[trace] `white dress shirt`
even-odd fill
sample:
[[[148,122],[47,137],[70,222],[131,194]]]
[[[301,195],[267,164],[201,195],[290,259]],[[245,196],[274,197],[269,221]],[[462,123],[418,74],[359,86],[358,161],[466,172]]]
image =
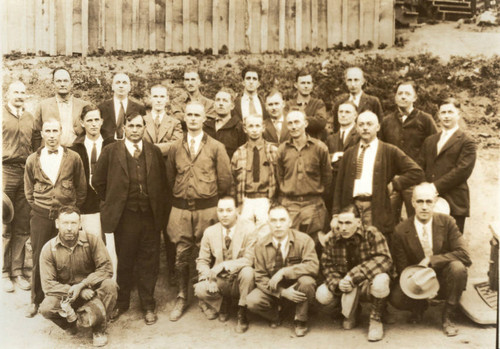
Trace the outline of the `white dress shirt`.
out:
[[[285,238],[280,241],[273,237],[273,244],[276,249],[278,248],[278,244],[281,243],[281,251],[284,261],[286,258],[288,253],[289,247],[287,243],[288,241],[288,234]]]
[[[271,120],[275,128],[278,137],[278,141],[280,139],[283,126],[284,120],[284,116],[282,115],[281,114],[280,118],[276,119],[271,118]]]
[[[421,222],[415,217],[414,219],[414,223],[417,233],[419,240],[420,241],[422,246],[424,246],[424,235],[423,231],[424,227],[424,224]],[[425,226],[427,233],[427,241],[432,251],[433,246],[432,229],[432,218],[425,224]]]
[[[191,145],[191,141],[193,138],[195,142],[194,143],[195,154],[197,154],[199,150],[201,142],[203,138],[203,132],[200,133],[200,134],[195,137],[191,136],[188,132],[187,137],[188,146],[190,149]]]
[[[370,144],[369,142],[369,146],[370,147],[366,148],[363,160],[363,166],[361,176],[361,178],[354,181],[353,197],[360,196],[372,196],[372,189],[374,168],[375,160],[378,148],[379,142],[376,137]],[[358,150],[358,158],[362,150],[361,145]],[[361,141],[360,145],[363,144]]]
[[[354,95],[350,94],[349,101],[353,102],[357,107],[359,107],[360,99],[363,92],[364,91],[360,91],[358,94]]]
[[[143,143],[143,141],[142,140],[137,143],[134,143],[130,141],[127,139],[125,139],[125,145],[127,149],[131,156],[134,156],[134,153],[136,149],[135,146],[137,144],[139,148],[139,149],[142,153]]]
[[[151,112],[152,118],[155,124],[156,124],[156,120],[159,119],[158,124],[162,124],[161,123],[164,117],[165,113],[163,110],[161,113],[158,113],[152,110]]]
[[[64,148],[60,145],[57,150],[58,150],[58,154],[48,154],[48,150],[45,146],[41,151],[40,159],[42,172],[43,171],[55,186],[58,176],[60,167],[62,160]]]
[[[72,111],[73,103],[73,98],[74,97],[70,96],[67,101],[64,101],[56,95],[56,101],[58,106],[61,129],[62,129],[60,143],[65,146],[71,146],[76,138],[76,134],[74,130]]]
[[[342,140],[344,145],[348,136],[354,127],[354,123],[349,126],[345,127],[345,128],[341,126],[340,129],[340,133],[339,135],[343,136]]]
[[[256,111],[261,117],[263,114],[262,107],[259,99],[257,93],[252,96],[251,96],[244,92],[241,101],[242,118],[249,116],[250,112],[250,104],[248,104],[252,101],[254,105]]]
[[[9,102],[8,103],[8,107],[13,115],[14,115],[18,118],[20,118],[24,112],[24,108],[22,107],[18,108],[13,105]]]
[[[128,98],[123,99],[125,100],[120,100],[115,97],[113,97],[114,104],[115,118],[115,123],[117,123],[121,106],[122,103],[123,105],[124,111],[126,112],[128,104]]]
[[[230,236],[229,237],[231,240],[232,241],[234,235],[235,227],[237,225],[234,225],[230,228],[222,227],[223,231],[223,237],[225,240],[226,236]]]
[[[402,113],[404,112],[399,108],[398,107],[399,111],[402,115],[401,119],[402,123],[404,123],[413,110],[414,109],[413,106],[410,106],[410,107],[406,113]]]
[[[451,137],[458,129],[458,125],[453,128],[448,130],[445,130],[443,129],[439,140],[437,144],[437,154],[439,154],[441,150],[446,143]]]
[[[94,141],[91,140],[86,136],[84,140],[84,146],[85,146],[88,158],[90,172],[89,179],[89,183],[91,183],[92,175],[91,171],[92,167],[91,160],[91,155],[94,143],[95,143],[96,147],[96,160],[99,159],[100,154],[102,149],[103,141],[103,139],[101,135],[99,135],[98,139]]]

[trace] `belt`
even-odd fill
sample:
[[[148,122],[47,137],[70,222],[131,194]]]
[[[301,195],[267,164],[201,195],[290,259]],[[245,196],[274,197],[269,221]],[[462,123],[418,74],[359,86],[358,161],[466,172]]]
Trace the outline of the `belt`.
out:
[[[287,195],[283,197],[287,199],[289,199],[288,200],[301,202],[308,201],[323,197],[319,194],[309,194],[307,195],[297,196]]]
[[[268,197],[268,193],[248,193],[244,195],[244,197],[249,198],[266,198]]]
[[[357,196],[352,199],[363,202],[372,201],[372,196]]]
[[[214,197],[205,199],[188,199],[176,198],[174,197],[172,201],[172,206],[177,208],[191,211],[204,209],[213,207],[217,206],[218,197]]]

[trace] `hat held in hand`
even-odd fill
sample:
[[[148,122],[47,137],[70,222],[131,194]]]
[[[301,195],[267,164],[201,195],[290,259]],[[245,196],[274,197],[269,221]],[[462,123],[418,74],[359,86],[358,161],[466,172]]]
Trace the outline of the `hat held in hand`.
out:
[[[400,277],[400,286],[405,295],[413,299],[429,299],[433,298],[437,295],[439,288],[439,283],[435,271],[431,268],[419,265],[413,265],[415,266],[410,266],[404,269]]]
[[[106,322],[106,309],[100,299],[95,297],[89,301],[82,306],[77,310],[78,324],[79,326],[88,328],[89,327],[93,327],[102,324]]]

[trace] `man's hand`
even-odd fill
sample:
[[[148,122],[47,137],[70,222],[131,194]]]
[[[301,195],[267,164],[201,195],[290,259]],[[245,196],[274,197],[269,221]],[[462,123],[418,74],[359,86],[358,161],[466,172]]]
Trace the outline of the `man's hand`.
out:
[[[208,281],[208,285],[207,288],[208,293],[214,294],[218,292],[219,291],[217,283],[214,281]]]
[[[343,156],[343,152],[335,152],[332,156],[332,161],[330,162],[334,163],[340,160]]]
[[[86,288],[85,288],[80,292],[80,296],[83,300],[88,301],[92,299],[94,297],[95,293],[92,289]]]
[[[295,289],[296,283],[288,288],[282,290],[281,293],[281,297],[285,298],[295,303],[299,303],[303,302],[307,300],[306,294],[296,290]]]
[[[327,233],[326,234],[321,231],[319,231],[317,235],[318,236],[318,240],[323,248],[324,246],[325,248],[326,242],[330,237],[332,234],[332,232],[331,231]]]
[[[276,272],[270,280],[269,283],[269,287],[271,291],[273,291],[277,290],[277,287],[279,283],[283,278],[284,277],[283,273],[283,269],[281,269],[277,272]]]
[[[79,284],[72,285],[69,290],[68,293],[68,295],[70,299],[70,303],[74,302],[79,296],[81,292],[85,285],[82,283],[77,283]]]
[[[392,181],[387,185],[388,194],[391,195],[389,194],[393,193],[394,189]]]
[[[425,257],[422,261],[419,262],[419,265],[426,267],[430,266],[430,262],[431,262],[429,257]]]
[[[221,263],[215,266],[210,270],[209,279],[211,281],[215,281],[217,277],[218,274],[221,273],[224,268],[224,263]]]
[[[344,278],[342,278],[344,279],[341,279],[338,285],[339,288],[341,292],[346,293],[348,293],[352,291],[353,289],[353,285],[349,277],[348,279]]]

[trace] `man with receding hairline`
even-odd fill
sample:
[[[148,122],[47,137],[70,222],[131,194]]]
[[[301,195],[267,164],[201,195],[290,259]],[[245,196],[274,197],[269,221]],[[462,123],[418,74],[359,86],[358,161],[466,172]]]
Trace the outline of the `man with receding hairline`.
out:
[[[270,117],[264,120],[264,130],[263,137],[266,141],[274,143],[278,145],[286,141],[290,138],[286,123],[284,110],[285,108],[285,103],[281,92],[273,88],[266,97],[266,109]]]

